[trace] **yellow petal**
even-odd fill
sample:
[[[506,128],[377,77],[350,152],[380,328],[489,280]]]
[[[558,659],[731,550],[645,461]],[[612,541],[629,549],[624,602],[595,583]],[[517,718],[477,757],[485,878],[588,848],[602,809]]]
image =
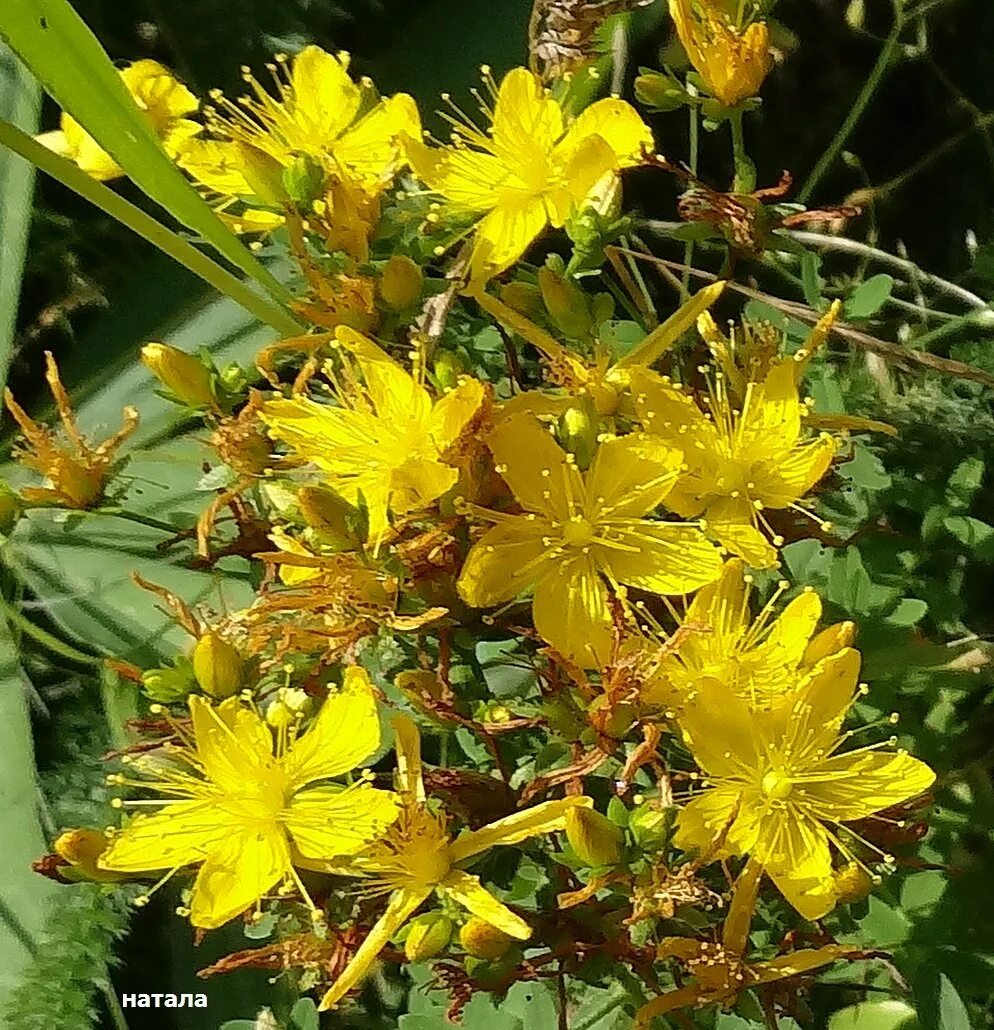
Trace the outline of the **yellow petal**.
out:
[[[500,85],[495,107],[492,132],[495,151],[509,163],[513,161],[523,163],[533,160],[544,160],[562,136],[564,129],[562,111],[558,103],[549,97],[540,79],[528,69],[516,68],[507,73]]]
[[[355,117],[361,102],[361,92],[349,76],[343,61],[314,45],[304,48],[293,60],[291,79],[293,94],[292,117],[317,147],[326,146],[338,138]]]
[[[812,667],[824,658],[852,645],[856,635],[856,628],[854,622],[846,621],[826,628],[814,637],[806,649],[802,659],[801,665],[806,668]]]
[[[806,590],[788,604],[778,618],[774,620],[765,639],[754,649],[755,674],[763,679],[774,677],[782,670],[795,669],[799,666],[821,614],[821,600],[813,590]]]
[[[345,132],[332,147],[333,156],[353,174],[366,190],[374,194],[388,185],[402,164],[403,152],[399,141],[404,133],[416,139],[421,135],[420,117],[414,100],[406,94],[398,94],[382,101]]]
[[[477,213],[489,210],[497,203],[496,191],[510,175],[509,171],[495,155],[462,148],[456,150],[431,148],[416,138],[405,136],[402,140],[404,153],[416,177],[431,189],[444,196],[455,208],[457,213]]]
[[[740,559],[731,559],[724,564],[720,578],[700,589],[695,595],[688,609],[684,622],[702,623],[711,629],[711,634],[702,640],[702,645],[706,647],[709,640],[722,641],[732,645],[749,623],[749,611],[746,597],[745,566]],[[693,637],[688,640],[689,645],[695,643],[699,638]]]
[[[606,441],[598,447],[594,461],[586,479],[586,491],[589,501],[584,514],[591,520],[638,518],[656,509],[669,493],[680,472],[683,461],[683,451],[662,444],[645,434],[632,434]]]
[[[358,853],[384,830],[397,816],[398,804],[394,794],[362,783],[342,790],[330,787],[317,787],[303,790],[293,798],[283,816],[283,822],[303,857],[313,860],[325,860]]]
[[[810,671],[797,687],[797,698],[786,718],[794,720],[803,720],[803,726],[797,729],[799,739],[806,734],[826,742],[834,743],[846,714],[856,698],[861,656],[856,649],[846,648],[822,660]]]
[[[398,427],[428,419],[431,409],[431,401],[425,389],[417,383],[411,375],[371,340],[347,326],[340,326],[336,331],[336,338],[339,344],[355,355],[363,375],[378,418],[397,422]]]
[[[217,846],[238,827],[238,822],[212,802],[196,801],[173,801],[160,813],[134,816],[112,839],[109,846],[100,856],[97,863],[100,868],[121,872],[141,872],[172,868],[202,862],[209,851]]]
[[[452,870],[441,883],[441,889],[471,913],[510,936],[520,940],[527,940],[532,934],[531,927],[484,888],[477,877],[459,870]]]
[[[761,724],[744,701],[735,695],[722,683],[712,678],[702,677],[699,681],[697,690],[686,702],[680,713],[680,723],[684,739],[701,768],[712,777],[725,777],[736,780],[741,778],[744,769],[751,770],[759,768],[764,760],[764,741],[758,736]]]
[[[416,802],[423,802],[426,798],[422,775],[422,763],[420,745],[420,733],[415,723],[407,715],[397,714],[392,721],[395,737],[394,744],[397,760],[397,781],[400,792]]]
[[[214,708],[207,699],[191,695],[189,702],[198,757],[208,778],[227,792],[235,792],[243,786],[246,775],[266,765],[272,756],[272,738],[268,729],[259,717],[234,697]]]
[[[190,139],[183,144],[177,156],[177,164],[199,183],[217,194],[228,197],[239,197],[250,196],[253,192],[242,172],[237,144],[229,142],[203,139]]]
[[[147,111],[158,130],[170,120],[179,119],[198,110],[199,103],[195,95],[180,82],[167,67],[154,60],[144,59],[134,62],[120,72],[122,79],[143,110]]]
[[[508,191],[498,197],[496,205],[480,222],[476,229],[469,273],[473,282],[480,283],[505,270],[521,257],[546,226],[548,219],[542,198]]]
[[[807,919],[820,919],[834,907],[836,901],[827,833],[818,821],[792,813],[781,820],[773,837],[764,841],[753,852],[757,860],[761,861],[777,887],[792,906]]]
[[[820,439],[796,447],[776,461],[764,462],[753,468],[752,475],[755,486],[754,495],[766,505],[773,508],[783,508],[807,494],[823,477],[828,470],[837,451],[837,442],[825,433]]]
[[[367,672],[357,665],[346,668],[342,690],[329,695],[311,726],[292,746],[283,760],[284,769],[293,786],[299,787],[316,780],[339,775],[356,768],[378,748],[380,741],[380,729],[373,689]]]
[[[362,980],[369,971],[380,952],[414,912],[429,896],[431,892],[402,889],[393,893],[383,914],[364,939],[358,950],[333,985],[325,994],[319,1006],[320,1011],[331,1009],[354,987]]]
[[[498,471],[510,487],[516,499],[526,510],[546,515],[557,522],[569,519],[583,495],[583,484],[576,466],[567,462],[566,454],[547,430],[531,415],[520,414],[502,420],[487,436],[487,443],[494,456]]]
[[[589,136],[571,153],[558,178],[544,194],[544,203],[548,219],[554,227],[561,227],[576,213],[589,206],[600,212],[608,210],[618,181],[616,157],[608,143],[599,136]]]
[[[683,447],[685,439],[700,440],[703,446],[711,443],[715,437],[714,427],[705,417],[690,395],[672,385],[662,377],[644,369],[633,370],[632,385],[638,418],[647,432],[658,436],[672,445]],[[686,460],[692,465],[699,461],[698,447],[686,448]]]
[[[483,384],[476,378],[465,378],[452,390],[447,393],[435,404],[429,420],[428,431],[436,446],[442,454],[457,441],[466,429],[471,420],[480,412],[485,396]]]
[[[775,564],[778,558],[778,552],[754,524],[755,511],[748,499],[741,496],[737,498],[726,497],[718,499],[709,505],[705,512],[707,531],[732,553],[743,558],[748,564],[756,568],[766,568]]]
[[[596,561],[616,580],[626,585],[665,595],[690,593],[718,578],[722,569],[721,553],[697,528],[676,523],[624,520],[611,533],[612,546],[595,546]]]
[[[41,144],[53,152],[63,157],[71,158],[69,143],[65,134],[61,129],[40,134],[35,136],[35,141]]]
[[[566,816],[569,811],[576,807],[588,808],[592,806],[592,800],[584,796],[576,796],[542,803],[498,820],[479,829],[464,833],[450,845],[450,853],[453,862],[461,862],[480,854],[495,846],[513,845],[536,836],[564,829]]]
[[[604,668],[610,660],[613,638],[613,624],[608,603],[608,591],[589,556],[581,556],[571,560],[563,560],[559,567],[550,569],[534,590],[533,615],[536,630],[554,649],[587,668]]]
[[[819,817],[835,821],[863,819],[885,808],[898,804],[927,791],[935,781],[935,773],[924,763],[905,753],[865,752],[858,754],[839,754],[819,764],[806,779],[804,785],[806,797],[810,798],[812,809]]]
[[[601,137],[611,148],[617,167],[622,168],[637,165],[642,159],[643,150],[652,150],[653,140],[651,131],[631,105],[621,99],[611,98],[598,101],[588,107],[573,121],[558,148],[559,155],[571,154],[589,137],[595,135]]]
[[[465,561],[457,584],[460,595],[467,604],[479,608],[490,607],[512,599],[531,588],[536,579],[545,574],[542,558],[547,550],[542,541],[544,527],[519,515],[490,528],[470,550]]]
[[[791,451],[800,435],[802,406],[799,399],[792,366],[788,363],[782,363],[774,366],[762,384],[749,383],[736,431],[736,452],[743,462],[753,462],[765,459],[780,460]]]
[[[815,949],[806,949],[793,951],[788,954],[779,956],[769,961],[750,964],[750,972],[758,976],[758,983],[769,983],[807,973],[839,960],[854,957],[854,949],[843,945],[832,944]]]
[[[252,829],[230,834],[209,853],[194,883],[190,905],[190,921],[194,925],[209,930],[223,925],[261,899],[291,868],[287,842],[283,832]]]
[[[712,850],[715,840],[727,831],[740,803],[739,791],[723,788],[712,788],[694,796],[680,808],[677,818],[674,844],[682,850],[691,851],[714,858],[727,857],[731,852],[726,849]]]

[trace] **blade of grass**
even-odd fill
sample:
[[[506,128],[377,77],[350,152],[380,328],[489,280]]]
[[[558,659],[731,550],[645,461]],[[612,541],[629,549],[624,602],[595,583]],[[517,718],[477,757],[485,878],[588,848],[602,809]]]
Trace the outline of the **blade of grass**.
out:
[[[214,247],[230,262],[261,285],[273,298],[284,303],[290,298],[286,290],[245,247],[199,195],[163,149],[149,121],[135,103],[106,52],[67,0],[4,0],[0,8],[0,33],[61,107],[73,116],[139,187],[180,222]]]
[[[15,126],[0,119],[0,144],[10,149],[85,198],[179,262],[220,292],[234,300],[256,317],[286,335],[293,335],[302,331],[302,327],[281,307],[255,292],[248,284],[240,280],[181,237],[107,187],[93,179],[71,162],[52,152]]]

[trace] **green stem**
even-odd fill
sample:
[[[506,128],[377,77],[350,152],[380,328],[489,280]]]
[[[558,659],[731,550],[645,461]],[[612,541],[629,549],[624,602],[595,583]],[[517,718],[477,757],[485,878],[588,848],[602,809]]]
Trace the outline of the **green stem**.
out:
[[[859,122],[878,87],[890,63],[904,25],[904,18],[899,8],[895,8],[895,15],[893,27],[883,46],[876,62],[847,116],[829,146],[822,155],[798,194],[797,200],[802,204],[806,204],[820,183],[825,174],[834,163]]]
[[[49,651],[75,663],[96,667],[102,667],[104,663],[101,659],[78,650],[37,625],[26,617],[14,606],[0,599],[0,608],[9,622],[24,634]]]
[[[35,941],[16,913],[7,903],[3,896],[0,896],[0,922],[8,929],[11,934],[24,948],[32,958],[37,958],[38,949]]]
[[[731,133],[735,174],[733,186],[733,191],[737,193],[746,194],[752,193],[756,188],[756,169],[746,150],[743,127],[743,110],[734,108],[729,114],[728,119]]]
[[[699,128],[698,109],[692,103],[689,107],[689,165],[692,175],[697,176],[699,161]],[[691,239],[685,242],[683,263],[685,267],[681,282],[681,303],[687,302],[690,295],[690,270],[692,266],[695,248],[695,241]],[[692,96],[696,94],[696,89],[691,83],[687,82],[686,89]]]
[[[104,507],[91,510],[88,514],[115,517],[167,533],[174,536],[181,532],[180,528],[175,525],[150,516],[114,507]]]
[[[106,979],[99,982],[99,989],[103,996],[109,1016],[115,1030],[129,1030],[127,1020],[110,980]]]
[[[175,232],[171,231],[149,215],[82,171],[74,164],[56,154],[10,123],[0,120],[0,144],[7,147],[132,230],[198,276],[219,292],[235,301],[256,318],[288,336],[298,335],[304,329],[288,312],[263,297],[220,265],[203,254]]]

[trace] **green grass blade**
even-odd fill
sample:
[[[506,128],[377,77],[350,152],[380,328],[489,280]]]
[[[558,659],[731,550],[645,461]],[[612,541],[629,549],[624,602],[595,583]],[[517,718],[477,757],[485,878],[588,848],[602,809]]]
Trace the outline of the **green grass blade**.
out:
[[[302,328],[282,307],[275,305],[175,233],[101,183],[93,179],[71,162],[55,154],[13,125],[0,120],[0,144],[15,152],[133,230],[203,279],[218,291],[234,300],[256,317],[286,335],[296,335]]]
[[[143,191],[281,302],[289,300],[286,290],[242,244],[198,194],[162,148],[153,129],[131,97],[105,50],[66,0],[4,0],[0,8],[0,33],[61,107],[72,115]]]
[[[0,237],[0,385],[5,381],[12,355],[22,275],[31,213],[35,168],[15,158],[12,154],[0,151],[0,223],[3,227]],[[11,52],[0,42],[0,116],[27,132],[36,131],[42,91]]]

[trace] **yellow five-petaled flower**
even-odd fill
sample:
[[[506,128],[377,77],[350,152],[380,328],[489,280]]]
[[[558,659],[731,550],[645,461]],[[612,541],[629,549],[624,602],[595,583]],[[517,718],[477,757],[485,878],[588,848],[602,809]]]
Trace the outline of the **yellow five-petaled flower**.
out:
[[[349,667],[342,690],[329,696],[307,731],[295,739],[285,725],[274,732],[255,710],[234,697],[215,707],[197,695],[190,698],[193,739],[166,750],[141,779],[112,778],[115,783],[158,792],[154,801],[122,803],[126,805],[162,805],[158,813],[134,815],[118,832],[98,860],[99,869],[127,873],[167,870],[167,876],[186,866],[200,865],[190,900],[190,920],[196,927],[216,928],[256,903],[282,881],[297,887],[308,898],[293,866],[303,861],[348,856],[360,850],[398,815],[395,796],[361,780],[348,786],[313,784],[354,770],[379,746],[380,732],[372,686],[364,669]]]
[[[524,512],[518,515],[475,508],[477,514],[495,523],[470,550],[457,585],[465,602],[477,607],[494,606],[532,590],[536,631],[555,649],[588,667],[604,667],[610,658],[613,638],[610,595],[624,585],[660,594],[685,594],[717,578],[722,567],[719,553],[696,526],[646,519],[668,496],[682,468],[682,453],[637,434],[601,442],[592,466],[584,476],[534,416],[516,413],[500,422],[487,438],[497,466]]]

